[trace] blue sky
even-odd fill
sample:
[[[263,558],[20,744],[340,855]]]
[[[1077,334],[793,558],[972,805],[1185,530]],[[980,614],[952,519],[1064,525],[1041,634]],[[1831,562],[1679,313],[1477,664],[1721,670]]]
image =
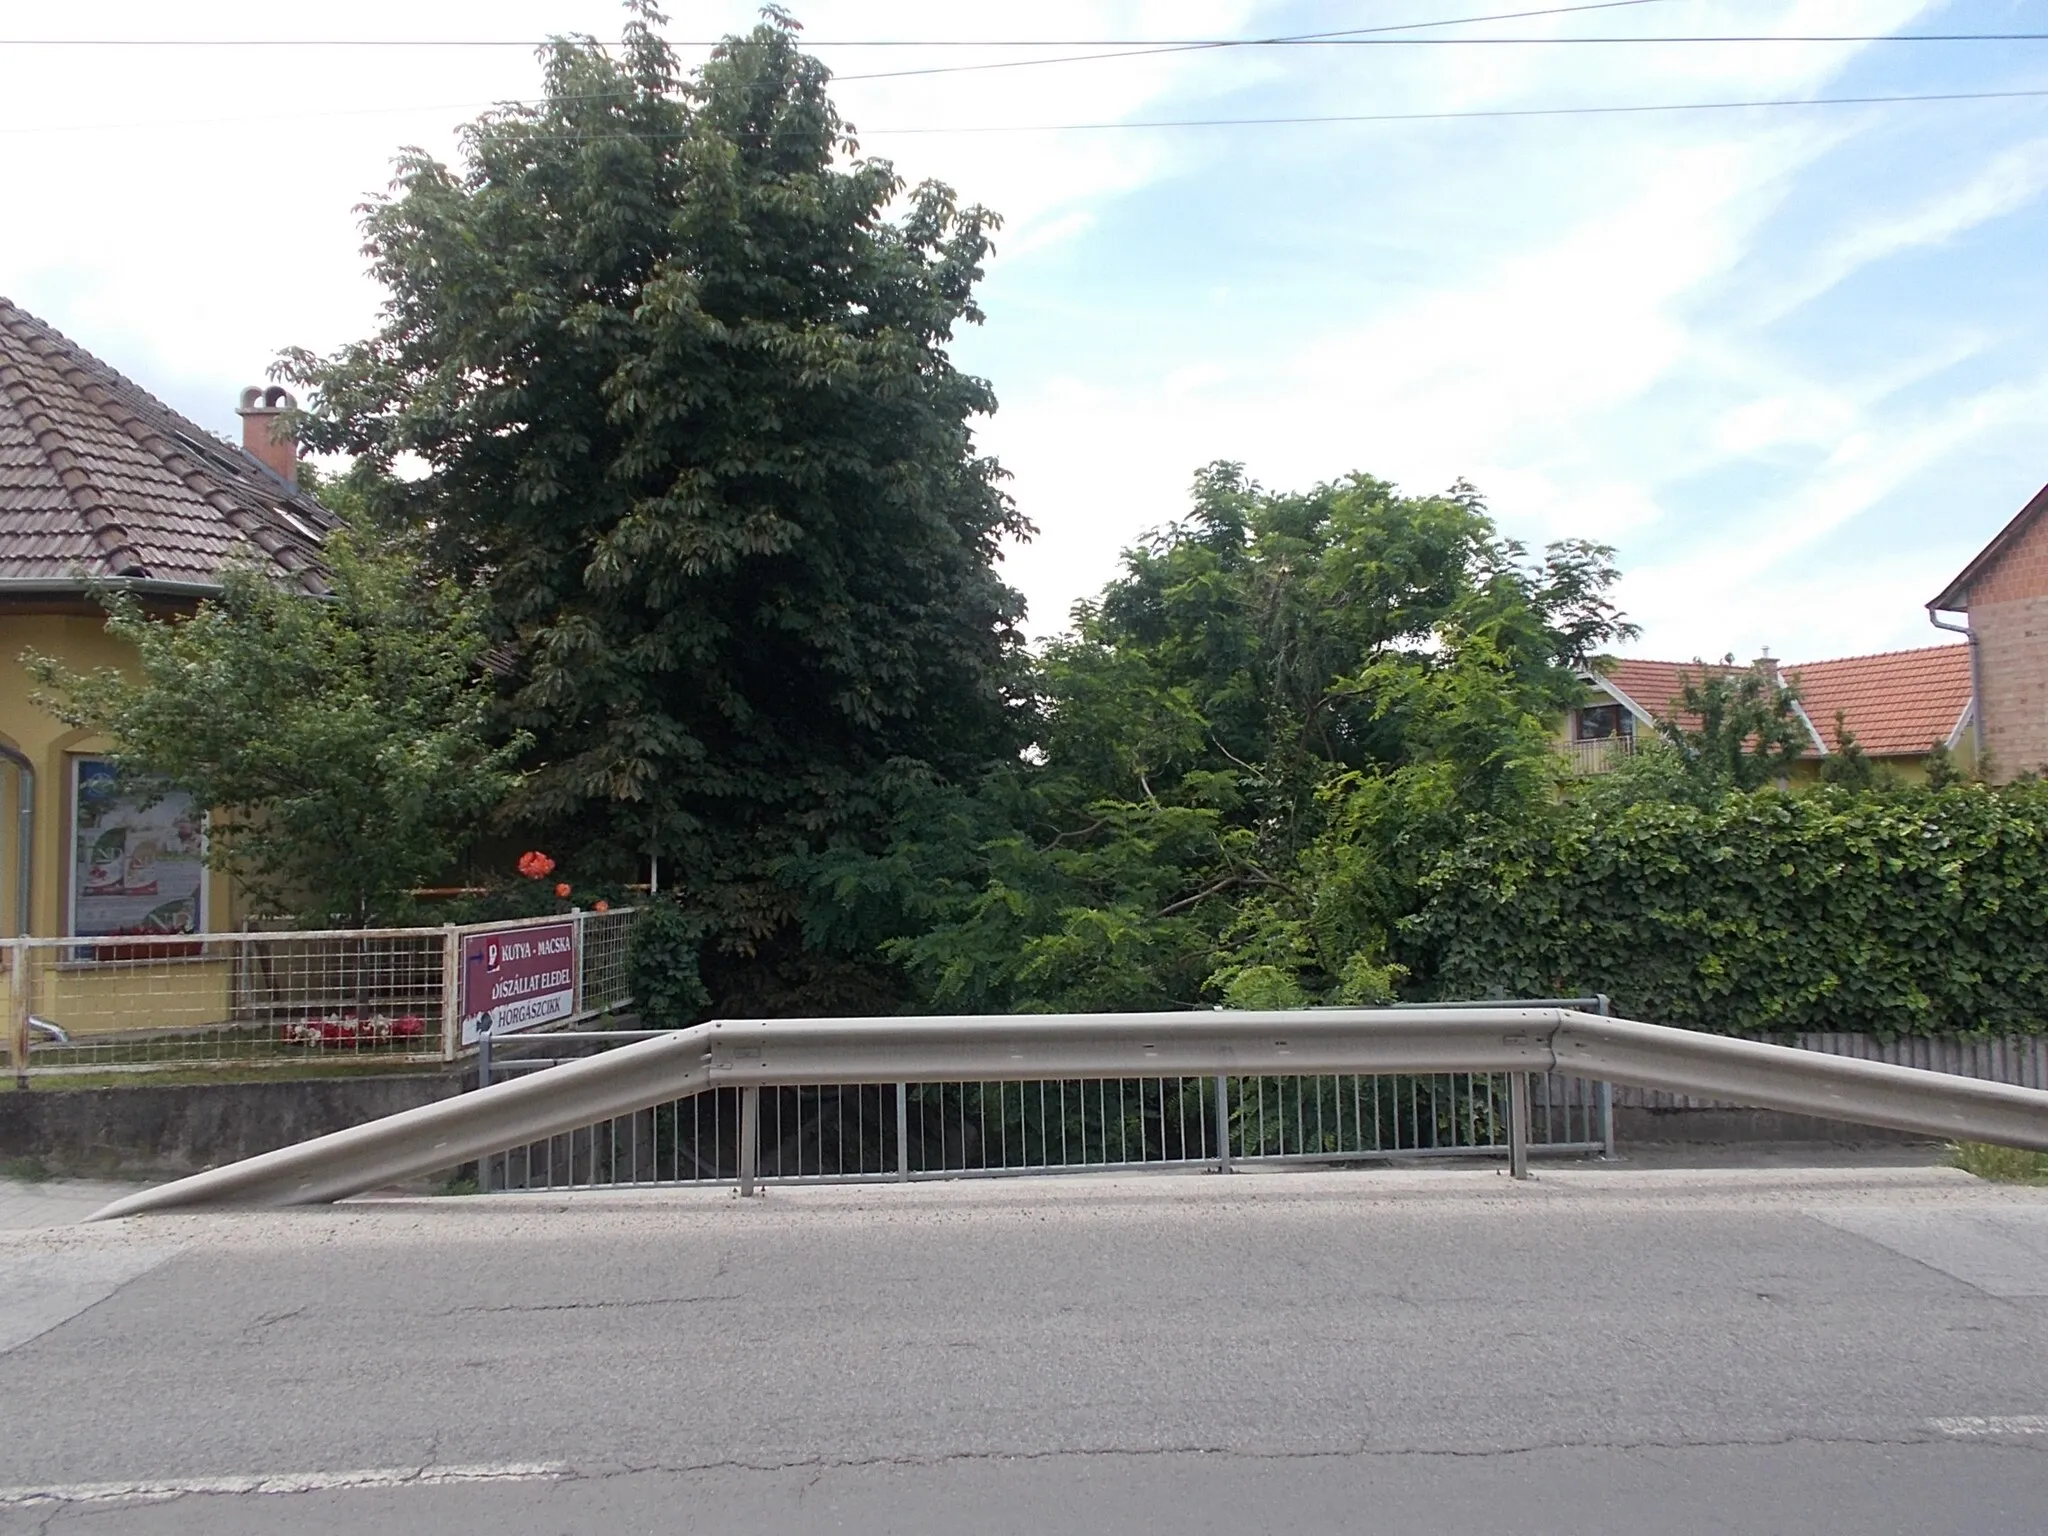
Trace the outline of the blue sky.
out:
[[[2048,477],[2048,98],[1635,115],[1047,132],[894,132],[1156,119],[1453,111],[2048,88],[2048,43],[1780,43],[1223,50],[887,80],[843,80],[837,94],[870,150],[1000,210],[1008,220],[983,294],[990,321],[956,349],[1004,402],[983,430],[1040,536],[1008,560],[1042,634],[1112,574],[1119,548],[1180,511],[1195,466],[1228,457],[1277,488],[1365,470],[1419,491],[1474,480],[1506,531],[1531,543],[1578,534],[1618,545],[1641,654],[1823,656],[1938,642],[1920,606]],[[536,68],[525,49],[0,49],[0,150],[12,190],[0,244],[0,288],[211,427],[231,434],[233,397],[287,343],[331,347],[373,323],[351,212],[404,141],[450,152],[453,126],[485,101],[533,92]],[[1493,0],[953,3],[793,4],[813,39],[1259,36],[1410,23],[1526,8]],[[1654,0],[1628,7],[1436,30],[1441,37],[2048,31],[2048,0]],[[173,8],[114,0],[93,13],[100,36],[536,37],[565,28],[617,35],[610,0],[365,3],[314,17],[197,1]],[[1011,50],[819,48],[840,75],[1024,58]],[[25,0],[0,6],[6,37],[75,35],[75,9]],[[673,3],[672,36],[705,39],[751,18],[751,5]]]

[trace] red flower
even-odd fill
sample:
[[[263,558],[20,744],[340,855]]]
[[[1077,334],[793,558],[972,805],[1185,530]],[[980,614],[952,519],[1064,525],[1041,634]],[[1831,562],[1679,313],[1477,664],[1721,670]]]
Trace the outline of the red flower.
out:
[[[541,879],[554,871],[556,862],[545,854],[536,850],[531,850],[522,854],[517,861],[518,872],[523,876],[530,879]]]
[[[598,899],[594,904],[594,910],[599,913],[604,913],[610,911],[608,901],[604,899]]]
[[[554,888],[555,895],[559,898],[566,898],[571,894],[572,886],[567,882],[558,882]]]
[[[424,1020],[416,1014],[405,1014],[392,1021],[391,1032],[394,1037],[407,1039],[421,1037],[425,1032]]]

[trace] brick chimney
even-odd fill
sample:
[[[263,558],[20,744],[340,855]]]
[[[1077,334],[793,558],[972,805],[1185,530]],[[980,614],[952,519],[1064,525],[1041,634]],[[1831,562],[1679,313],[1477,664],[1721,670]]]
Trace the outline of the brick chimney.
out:
[[[298,445],[295,431],[289,426],[287,413],[296,410],[295,399],[283,388],[274,385],[266,388],[252,387],[243,389],[238,413],[243,420],[243,449],[289,483],[297,484]]]

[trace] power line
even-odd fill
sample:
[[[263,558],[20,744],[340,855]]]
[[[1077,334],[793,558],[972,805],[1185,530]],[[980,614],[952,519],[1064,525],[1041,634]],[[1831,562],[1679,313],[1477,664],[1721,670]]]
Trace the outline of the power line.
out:
[[[1385,113],[1088,122],[1012,125],[888,128],[863,130],[862,136],[1057,132],[1299,124],[1330,124],[1506,118],[1540,118],[1591,115],[1617,115],[1803,107],[1898,104],[2048,98],[2048,88],[2013,90],[1613,105],[1480,109]],[[563,135],[567,137],[595,137],[591,135]]]
[[[1590,0],[1581,3],[1527,10],[1397,24],[1325,34],[1304,34],[1291,38],[1245,39],[871,39],[801,40],[806,48],[937,48],[1036,47],[1197,48],[1270,45],[1304,41],[1317,36],[1335,37],[1383,32],[1391,33],[1672,3],[1668,0]],[[542,47],[557,39],[296,39],[262,38],[192,39],[29,38],[0,40],[0,46],[131,47]],[[713,47],[726,40],[671,40],[672,47]]]

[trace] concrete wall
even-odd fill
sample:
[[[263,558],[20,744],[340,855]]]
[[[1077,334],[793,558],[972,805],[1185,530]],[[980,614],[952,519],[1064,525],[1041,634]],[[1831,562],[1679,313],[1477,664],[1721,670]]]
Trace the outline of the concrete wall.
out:
[[[123,1174],[167,1176],[198,1171],[451,1097],[465,1086],[462,1074],[449,1073],[199,1085],[164,1085],[0,1093],[0,1158],[37,1158],[57,1173],[77,1176]]]

